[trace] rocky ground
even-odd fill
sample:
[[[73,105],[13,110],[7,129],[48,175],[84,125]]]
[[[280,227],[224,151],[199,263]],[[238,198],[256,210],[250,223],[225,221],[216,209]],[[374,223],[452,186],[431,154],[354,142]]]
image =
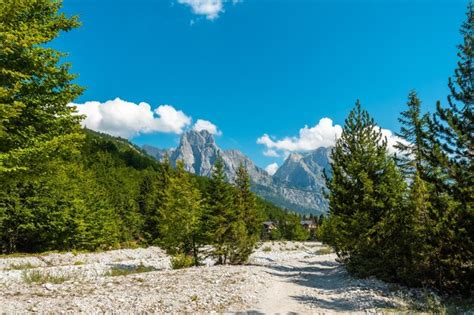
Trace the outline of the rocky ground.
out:
[[[169,257],[157,247],[117,250],[99,253],[77,254],[54,254],[20,257],[0,257],[0,313],[24,313],[28,312],[51,313],[94,313],[103,312],[126,313],[160,312],[173,313],[191,312],[196,313],[222,312],[263,313],[321,313],[350,312],[361,313],[408,309],[412,307],[413,297],[411,291],[394,289],[394,287],[373,279],[355,279],[349,276],[343,267],[335,261],[335,255],[329,252],[322,244],[314,242],[297,243],[293,242],[264,243],[252,256],[248,266],[206,266],[177,270],[171,270]]]

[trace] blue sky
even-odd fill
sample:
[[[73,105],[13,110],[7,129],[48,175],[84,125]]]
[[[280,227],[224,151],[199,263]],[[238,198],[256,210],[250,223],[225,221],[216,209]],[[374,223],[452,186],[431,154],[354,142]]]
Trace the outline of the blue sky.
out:
[[[176,146],[180,132],[193,127],[198,118],[217,126],[217,142],[224,148],[240,149],[262,167],[274,162],[282,164],[282,156],[290,151],[310,148],[320,143],[318,139],[339,132],[327,119],[314,129],[322,117],[330,118],[334,124],[341,125],[358,97],[383,129],[398,131],[397,115],[404,109],[407,94],[413,87],[417,90],[427,110],[432,110],[437,99],[445,100],[448,90],[446,84],[456,64],[456,46],[461,40],[458,30],[463,20],[467,1],[367,0],[150,0],[64,0],[64,11],[68,14],[78,14],[84,26],[57,38],[52,46],[68,53],[74,72],[79,74],[77,81],[88,89],[74,102],[78,104],[94,101],[84,108],[89,116],[89,125],[98,124],[98,128],[129,137],[136,143],[167,147]],[[268,157],[262,153],[270,148],[274,151],[279,157]],[[211,124],[200,121],[199,128],[211,128]],[[101,115],[101,122],[93,115]],[[286,137],[294,137],[281,142]]]

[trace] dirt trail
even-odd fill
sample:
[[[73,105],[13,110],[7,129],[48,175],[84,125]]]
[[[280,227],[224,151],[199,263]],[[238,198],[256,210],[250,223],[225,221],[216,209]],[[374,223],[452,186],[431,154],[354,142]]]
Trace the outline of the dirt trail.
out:
[[[275,277],[272,281],[267,291],[263,296],[257,308],[258,313],[259,312],[270,314],[278,314],[301,313],[305,312],[304,306],[292,297],[302,294],[302,288],[291,281],[284,279]]]
[[[334,254],[327,254],[320,243],[307,243],[303,245],[292,243],[267,245],[266,250],[253,254],[255,263],[266,267],[264,271],[270,275],[267,285],[267,290],[262,294],[259,302],[255,309],[255,313],[274,314],[298,314],[361,313],[374,312],[384,309],[399,308],[405,306],[405,302],[389,294],[388,284],[372,279],[359,280],[351,277],[340,264],[336,262]]]

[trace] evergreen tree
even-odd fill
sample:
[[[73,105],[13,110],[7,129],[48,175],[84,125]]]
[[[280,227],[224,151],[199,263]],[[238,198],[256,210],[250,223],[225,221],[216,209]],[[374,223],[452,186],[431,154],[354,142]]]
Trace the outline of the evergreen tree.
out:
[[[166,188],[169,184],[169,179],[172,174],[172,168],[167,155],[160,165],[157,171],[152,169],[146,172],[140,184],[140,190],[138,198],[138,202],[141,214],[143,217],[143,230],[142,232],[145,239],[148,244],[156,244],[159,240],[159,230],[158,228],[160,220],[160,209],[163,205],[165,198],[165,192]]]
[[[438,137],[437,144],[431,155],[433,169],[439,169],[438,176],[432,176],[432,183],[436,188],[436,199],[432,201],[433,206],[438,209],[437,230],[435,237],[437,244],[437,254],[433,267],[436,271],[433,277],[433,284],[446,290],[457,290],[468,294],[473,291],[474,275],[474,269],[471,264],[474,259],[474,167],[473,163],[474,151],[473,141],[474,135],[473,109],[474,103],[474,71],[473,67],[474,45],[474,7],[471,1],[468,6],[467,17],[461,28],[463,43],[458,46],[458,54],[459,60],[454,74],[454,78],[450,78],[448,84],[450,91],[448,98],[448,107],[443,108],[438,101],[437,111],[433,125]]]
[[[2,71],[0,71],[0,179],[0,221],[2,225],[2,250],[6,251],[25,250],[29,251],[64,246],[64,242],[58,239],[64,236],[60,229],[66,229],[74,199],[68,199],[60,193],[68,190],[67,183],[63,182],[64,168],[58,166],[64,163],[73,163],[83,137],[79,123],[81,117],[72,115],[74,108],[67,105],[82,93],[82,89],[71,81],[76,77],[69,73],[70,65],[60,61],[64,54],[44,46],[64,31],[69,31],[79,25],[76,17],[70,18],[59,12],[61,5],[61,1],[4,0],[0,5],[0,56]],[[44,239],[46,231],[51,231],[50,242]],[[60,182],[67,186],[59,187]]]
[[[301,222],[301,218],[299,215],[292,213],[288,213],[285,218],[285,219],[281,224],[281,228],[283,237],[288,240],[305,241],[309,239],[310,233],[302,227]]]
[[[402,142],[398,141],[395,147],[400,153],[401,157],[399,158],[400,164],[407,174],[412,174],[416,172],[423,173],[423,165],[426,165],[426,158],[430,149],[429,146],[429,117],[427,114],[421,115],[421,103],[415,91],[411,91],[409,94],[407,103],[408,109],[400,114],[402,116],[398,119],[401,125],[400,132],[396,135],[405,141]]]
[[[233,241],[231,228],[232,222],[236,220],[236,212],[233,204],[232,195],[232,188],[228,183],[224,171],[224,164],[222,158],[218,157],[213,167],[211,180],[208,188],[207,199],[207,207],[204,219],[204,229],[206,233],[207,239],[214,247],[213,256],[217,258],[217,263],[220,264],[226,263],[230,253]]]
[[[70,30],[80,25],[76,17],[70,18],[59,12],[62,1],[37,0],[4,0],[0,5],[0,57],[2,68],[0,75],[0,172],[31,169],[39,172],[39,163],[47,164],[54,157],[67,157],[76,150],[82,137],[79,122],[81,117],[72,115],[75,109],[67,105],[83,92],[81,88],[72,82],[76,76],[69,73],[70,65],[59,60],[65,55],[44,45],[56,38],[60,32]]]
[[[396,168],[394,160],[387,152],[387,143],[382,138],[380,130],[366,110],[362,110],[358,100],[355,107],[351,112],[345,122],[341,138],[337,141],[332,153],[332,165],[333,177],[328,180],[330,211],[329,222],[324,230],[331,234],[324,236],[334,247],[341,260],[347,263],[350,269],[360,274],[376,274],[383,269],[383,264],[389,263],[384,259],[384,253],[393,241],[386,238],[382,232],[388,216],[399,211],[405,190],[403,178]]]
[[[436,121],[437,130],[441,139],[442,147],[449,159],[450,183],[450,188],[456,200],[460,202],[463,208],[469,211],[474,211],[473,205],[474,199],[474,168],[473,164],[474,154],[474,123],[473,119],[474,97],[474,70],[473,66],[474,48],[474,6],[471,1],[468,6],[467,15],[467,19],[463,24],[461,28],[461,33],[464,39],[463,43],[458,46],[459,51],[458,54],[459,60],[454,75],[454,79],[450,78],[448,84],[451,93],[448,97],[448,108],[443,108],[438,102],[437,109],[437,115],[440,119]]]
[[[237,190],[234,200],[234,205],[237,212],[235,220],[232,223],[233,238],[235,239],[234,248],[232,252],[231,263],[241,263],[246,262],[253,250],[258,240],[260,233],[261,226],[263,221],[263,216],[257,206],[254,194],[250,191],[250,177],[244,165],[240,164],[237,170],[235,182]]]
[[[160,210],[160,215],[159,230],[161,237],[161,245],[171,254],[183,254],[192,256],[195,265],[199,265],[199,252],[200,240],[202,239],[201,230],[202,211],[201,206],[201,195],[194,183],[190,174],[185,171],[183,161],[178,161],[175,174],[169,180],[169,184],[165,191],[165,198],[163,206]]]
[[[236,175],[235,183],[237,188],[237,193],[235,201],[236,205],[240,212],[240,216],[244,221],[250,236],[254,236],[259,234],[263,220],[263,217],[259,207],[257,207],[256,200],[255,196],[251,189],[250,177],[247,170],[243,164],[240,164],[237,170]]]

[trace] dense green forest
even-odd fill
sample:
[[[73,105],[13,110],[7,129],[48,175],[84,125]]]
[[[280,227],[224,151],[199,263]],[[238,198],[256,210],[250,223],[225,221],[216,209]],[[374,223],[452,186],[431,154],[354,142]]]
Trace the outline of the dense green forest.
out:
[[[394,155],[387,154],[387,144],[375,122],[358,102],[346,120],[342,135],[332,153],[332,177],[327,182],[330,193],[330,215],[319,232],[321,238],[334,247],[341,261],[345,263],[351,271],[360,276],[374,275],[385,280],[404,283],[413,286],[424,286],[472,296],[474,288],[474,169],[473,161],[474,149],[473,139],[474,135],[473,109],[474,103],[474,70],[473,66],[474,46],[474,8],[471,2],[468,7],[467,18],[460,29],[464,40],[458,47],[458,65],[448,84],[450,91],[445,107],[438,101],[436,113],[422,113],[420,100],[414,91],[410,92],[406,109],[399,118],[402,127],[398,136],[402,139],[397,146],[398,153]]]
[[[190,264],[198,264],[200,244],[214,244],[216,260],[223,263],[239,263],[245,261],[260,237],[265,237],[261,222],[271,219],[281,222],[291,221],[299,224],[285,224],[279,237],[296,238],[308,237],[301,230],[298,217],[256,197],[250,190],[248,173],[241,166],[233,187],[222,174],[222,165],[217,163],[213,177],[209,179],[188,174],[180,165],[174,170],[167,161],[160,163],[126,140],[82,129],[80,125],[81,117],[73,113],[75,109],[67,105],[80,95],[84,89],[73,83],[76,76],[70,73],[70,64],[62,62],[63,54],[45,45],[63,32],[79,26],[78,17],[67,17],[60,12],[61,1],[8,0],[3,2],[0,17],[1,62],[0,85],[0,253],[79,249],[92,250],[131,246],[158,244]]]

